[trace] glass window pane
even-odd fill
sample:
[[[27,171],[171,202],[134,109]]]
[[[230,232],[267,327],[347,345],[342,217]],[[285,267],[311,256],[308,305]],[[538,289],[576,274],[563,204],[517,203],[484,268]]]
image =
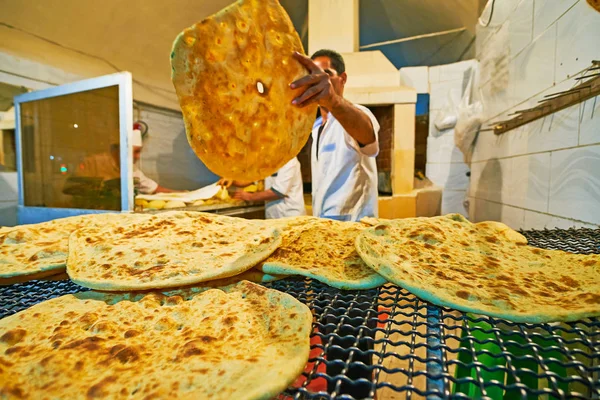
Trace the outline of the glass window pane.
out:
[[[24,205],[40,207],[114,210],[121,210],[119,146],[119,94],[118,85],[109,87],[22,103],[20,108],[22,141]]]

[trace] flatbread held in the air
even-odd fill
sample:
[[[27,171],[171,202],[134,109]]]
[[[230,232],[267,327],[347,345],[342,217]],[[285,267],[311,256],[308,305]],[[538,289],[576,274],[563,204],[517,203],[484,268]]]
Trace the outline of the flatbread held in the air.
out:
[[[312,316],[309,308],[290,295],[242,280],[239,284],[217,289],[196,288],[160,293],[103,293],[91,291],[54,298],[0,320],[0,397],[44,400],[69,398],[104,399],[271,399],[284,390],[301,374],[309,357]]]
[[[600,316],[600,254],[583,255],[554,250],[547,250],[528,246],[525,237],[499,222],[484,222],[473,224],[457,213],[433,218],[414,218],[386,221],[359,234],[356,243],[357,251],[368,265],[390,281],[410,291],[421,298],[437,305],[455,308],[459,310],[503,318],[517,322],[575,321],[586,317]]]
[[[303,53],[301,41],[286,12],[277,0],[240,0],[181,32],[174,42],[171,55],[172,79],[183,114],[189,143],[196,154],[212,172],[222,177],[246,181],[254,181],[271,175],[299,153],[309,136],[316,112],[316,105],[299,108],[292,104],[292,100],[299,95],[299,89],[291,90],[288,84],[307,74],[306,69],[292,57],[294,51]]]

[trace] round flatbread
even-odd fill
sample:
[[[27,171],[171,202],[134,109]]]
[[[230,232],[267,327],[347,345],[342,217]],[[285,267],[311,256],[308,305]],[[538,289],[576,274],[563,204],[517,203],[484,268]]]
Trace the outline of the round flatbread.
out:
[[[254,181],[270,176],[298,154],[308,139],[316,113],[316,104],[299,109],[291,101],[300,94],[299,89],[291,90],[288,84],[307,74],[306,69],[291,57],[294,51],[303,53],[301,41],[287,14],[277,0],[241,0],[181,32],[174,42],[171,55],[172,77],[184,118],[188,140],[193,150],[212,172],[222,177],[246,181]]]
[[[116,294],[88,292],[64,296],[43,302],[0,321],[0,398],[52,399],[63,398],[200,399],[270,399],[285,389],[303,370],[309,356],[312,315],[307,307],[289,295],[245,281],[232,286],[210,290],[199,288],[161,293],[132,293]]]
[[[357,236],[365,227],[362,223],[344,222],[308,217],[289,218],[277,223],[286,223],[290,227],[281,229],[284,233],[281,246],[257,268],[269,274],[301,275],[313,278],[335,288],[350,290],[355,289],[371,289],[382,285],[387,281],[366,265],[356,251],[354,243]]]
[[[197,212],[172,211],[154,215],[141,215],[143,219],[127,224],[121,224],[102,229],[87,228],[75,231],[70,237],[67,272],[73,282],[92,289],[112,291],[139,290],[184,286],[237,275],[251,268],[272,254],[282,241],[279,231],[264,224],[257,224],[244,219]]]
[[[133,220],[138,217],[132,214],[106,213],[108,214],[92,214],[63,218],[37,224],[23,225],[0,231],[0,285],[5,285],[48,277],[65,271],[68,251],[68,239],[70,234],[77,229],[84,227],[102,227],[118,222]]]
[[[582,255],[553,250],[546,250],[528,246],[526,238],[500,222],[485,222],[473,224],[457,213],[440,217],[391,220],[359,233],[356,242],[357,251],[369,266],[390,281],[410,291],[424,300],[439,305],[520,322],[574,321],[587,317],[600,315],[600,255]]]

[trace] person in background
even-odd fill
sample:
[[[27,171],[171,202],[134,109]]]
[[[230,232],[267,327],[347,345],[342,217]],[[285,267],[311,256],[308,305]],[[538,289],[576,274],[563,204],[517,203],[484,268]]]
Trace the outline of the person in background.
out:
[[[293,104],[301,108],[312,103],[318,103],[321,115],[315,122],[312,132],[311,164],[312,168],[312,199],[314,216],[346,221],[357,221],[364,217],[378,217],[377,169],[375,158],[379,151],[378,139],[379,125],[375,117],[370,110],[363,106],[351,103],[343,97],[344,89],[347,78],[343,56],[332,50],[319,50],[309,58],[294,52],[294,57],[309,70],[309,74],[289,84],[292,89],[304,89],[303,93],[293,100]]]
[[[294,157],[272,176],[265,178],[265,190],[260,192],[250,193],[242,190],[238,190],[233,193],[233,198],[251,202],[265,201],[265,217],[269,219],[307,215],[306,214],[303,195],[303,188],[300,164],[297,158]],[[242,182],[225,179],[219,181],[220,185],[228,188],[233,185],[241,188],[249,186],[253,182]]]
[[[96,154],[85,158],[81,166],[77,168],[74,174],[75,177],[84,177],[101,178],[105,181],[120,179],[120,148],[119,144],[112,144],[110,148],[110,152]],[[133,176],[136,187],[141,194],[169,193],[178,191],[163,187],[153,180],[147,177],[139,168],[137,164],[140,159],[143,146],[141,131],[134,128],[132,136]]]
[[[134,180],[139,179],[139,186],[137,186],[139,192],[143,194],[168,193],[179,192],[182,192],[178,190],[175,190],[160,186],[157,182],[147,177],[140,169],[137,165],[141,157],[141,152],[143,148],[143,144],[141,132],[139,129],[134,129],[132,138],[133,160],[133,174]]]

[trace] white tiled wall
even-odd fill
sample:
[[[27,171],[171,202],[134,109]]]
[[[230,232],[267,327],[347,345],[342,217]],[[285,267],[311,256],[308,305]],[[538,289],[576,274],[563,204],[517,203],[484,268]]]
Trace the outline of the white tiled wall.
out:
[[[443,188],[442,203],[442,214],[453,213],[460,213],[466,216],[468,212],[464,205],[469,185],[469,167],[465,164],[462,152],[456,147],[453,129],[438,131],[435,125],[436,118],[442,114],[444,109],[449,103],[449,96],[454,104],[458,105],[468,81],[468,72],[477,63],[473,60],[458,63],[429,67],[430,105],[430,129],[427,144],[427,155],[426,176],[436,185]]]
[[[583,221],[600,225],[600,145],[595,145],[557,151],[551,153],[551,180],[549,198],[549,214],[564,216]]]
[[[469,191],[470,217],[474,220],[499,220],[515,228],[532,229],[600,226],[600,99],[596,97],[498,136],[489,131],[481,132],[477,140],[472,165]],[[494,91],[490,82],[482,82],[480,89],[484,101],[486,125],[501,120],[516,110],[534,107],[545,95],[569,89],[578,83],[574,78],[591,65],[591,60],[600,60],[600,15],[583,0],[521,0],[504,5],[496,23],[487,28],[478,27],[477,54],[479,60],[494,59],[494,54],[487,53],[502,47],[496,39],[501,38],[510,44],[509,81],[504,90]],[[492,47],[485,43],[496,43]]]
[[[541,119],[535,121],[522,127],[518,136],[513,136],[513,141],[511,151],[511,155],[548,151],[577,146],[579,133],[579,104],[568,108]]]
[[[556,79],[560,81],[571,76],[575,73],[584,69],[590,66],[592,60],[598,60],[600,55],[600,13],[596,11],[584,0],[579,0],[576,5],[566,12],[556,23],[557,27],[556,70]]]
[[[579,140],[579,145],[600,144],[600,98],[596,97],[581,104],[580,113]]]
[[[17,216],[16,212],[18,196],[17,177],[17,172],[0,172],[0,226],[14,226],[17,222]]]
[[[508,166],[506,184],[503,190],[504,199],[502,203],[517,207],[523,206],[528,209],[543,212],[548,212],[548,194],[550,179],[550,152],[533,154],[505,159]]]
[[[400,77],[400,83],[401,85],[414,88],[418,93],[429,93],[429,67],[425,66],[420,67],[407,67],[399,69]]]
[[[534,31],[534,37],[536,37],[543,32],[550,26],[554,24],[559,18],[578,2],[578,0],[535,0],[535,9],[533,25]]]
[[[553,62],[556,45],[556,25],[546,31],[520,53],[511,61],[510,72],[510,85],[513,95],[513,102],[517,104],[530,98],[542,92],[553,85],[555,81],[554,68]]]
[[[510,22],[508,26],[509,30],[510,50],[511,54],[518,54],[532,41],[533,33],[533,27],[532,22],[533,16],[534,0],[522,0],[519,4],[514,12],[511,16]]]

